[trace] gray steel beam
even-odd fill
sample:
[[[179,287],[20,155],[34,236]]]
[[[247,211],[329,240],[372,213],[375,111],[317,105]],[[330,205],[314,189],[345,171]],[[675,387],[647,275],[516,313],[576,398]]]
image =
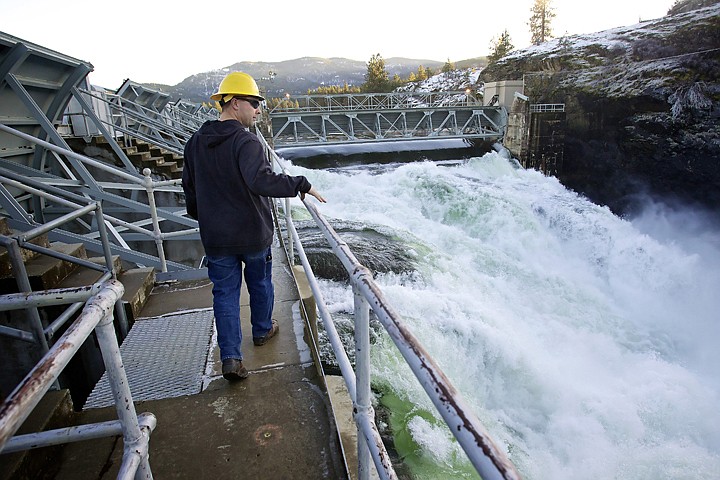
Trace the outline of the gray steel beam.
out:
[[[42,110],[22,84],[13,74],[9,74],[4,77],[6,81],[25,105],[28,110],[48,137],[51,138],[54,144],[67,150],[71,150],[64,140]],[[92,190],[100,190],[93,176],[87,170],[82,163],[71,157],[67,158],[80,176]]]
[[[92,107],[83,97],[81,91],[73,86],[72,93],[75,99],[80,105],[84,113],[88,115],[103,136],[109,143],[113,151],[121,161],[126,171],[136,176],[141,177],[136,168],[129,159],[122,148],[117,143],[114,137],[99,118]]]

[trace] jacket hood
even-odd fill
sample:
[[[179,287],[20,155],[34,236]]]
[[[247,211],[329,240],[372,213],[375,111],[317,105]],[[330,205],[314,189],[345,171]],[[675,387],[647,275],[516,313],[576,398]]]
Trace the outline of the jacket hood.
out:
[[[213,120],[203,124],[197,133],[205,145],[209,148],[214,148],[220,145],[230,138],[245,130],[241,123],[235,120],[227,120],[223,121]]]

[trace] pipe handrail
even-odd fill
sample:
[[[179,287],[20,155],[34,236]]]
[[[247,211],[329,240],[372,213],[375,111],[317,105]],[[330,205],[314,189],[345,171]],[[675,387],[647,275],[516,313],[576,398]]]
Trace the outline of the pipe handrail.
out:
[[[12,392],[7,397],[0,408],[0,453],[10,453],[36,447],[54,445],[93,438],[112,436],[122,433],[125,446],[118,478],[124,479],[139,478],[152,478],[148,454],[149,437],[156,424],[155,416],[147,412],[141,416],[143,423],[139,420],[128,384],[113,324],[113,313],[124,292],[122,283],[111,279],[106,282],[89,298],[81,314]],[[119,420],[119,430],[117,423],[109,425],[105,422],[32,434],[32,442],[26,436],[12,437],[17,431],[93,331],[95,331],[108,375]],[[26,304],[8,301],[12,308],[28,308],[29,299]],[[0,296],[0,305],[6,304],[6,296]],[[35,294],[43,296],[43,291]]]
[[[114,166],[95,160],[24,133],[0,123],[0,130],[17,136],[57,153],[72,157],[86,164],[115,175],[144,188],[148,196],[148,206],[153,227],[152,231],[109,215],[103,215],[102,218],[114,225],[118,225],[151,238],[155,241],[161,272],[167,272],[167,261],[165,256],[164,245],[165,239],[177,237],[183,235],[192,235],[198,232],[198,228],[185,229],[182,234],[170,231],[171,235],[164,234],[160,226],[160,219],[155,201],[154,189],[180,185],[181,180],[176,180],[157,182],[152,179],[150,169],[146,168],[142,171],[142,176],[135,176]],[[81,208],[79,205],[69,202],[58,195],[55,196],[24,184],[30,180],[24,177],[23,182],[15,180],[7,180],[7,184],[11,182],[15,187],[41,197],[51,199],[71,208]],[[86,198],[80,195],[73,195],[63,191],[62,196],[72,195],[72,199]],[[55,189],[57,194],[61,189]]]
[[[309,262],[294,224],[291,219],[285,223],[292,236],[291,244],[294,244],[302,264],[317,307],[326,329],[327,334],[350,396],[351,400],[356,404],[357,394],[356,378],[352,366],[323,297],[323,295]],[[393,480],[398,478],[393,469],[390,458],[375,424],[373,411],[367,410],[355,414],[358,430],[362,433],[366,443],[370,448],[370,453],[378,474],[384,479]]]
[[[0,123],[0,130],[4,131],[13,135],[41,146],[44,148],[75,159],[104,171],[118,176],[132,183],[145,186],[145,177],[139,174],[133,175],[126,171],[105,163],[63,148],[33,136],[12,128]],[[177,179],[172,182],[179,182]]]
[[[70,218],[78,218],[77,211],[82,211],[98,203],[90,198],[83,199],[88,202],[88,206],[84,207],[68,201],[57,195],[34,188],[16,180],[11,179],[3,175],[0,175],[0,183],[4,183],[42,198],[58,203],[70,208],[80,209],[63,216]],[[128,222],[104,213],[103,218],[109,222],[116,225],[122,226],[137,233],[145,235],[149,237],[153,237],[153,232],[138,226],[134,223]],[[49,231],[55,228],[56,224],[51,228],[45,228],[50,222],[35,228],[41,231]],[[60,217],[52,221],[55,224],[58,220],[64,217]],[[26,178],[27,183],[30,180]],[[94,207],[89,209],[94,210]],[[66,195],[73,195],[69,193]]]
[[[360,263],[346,244],[309,199],[302,199],[303,203],[348,273],[354,291],[362,296],[372,309],[419,381],[477,471],[486,480],[519,480],[520,476],[508,458],[495,444],[481,423],[435,361],[405,324],[386,299],[369,269]],[[279,157],[267,144],[263,137],[259,135],[273,161],[287,174],[287,169]],[[350,382],[357,389],[355,378],[341,364],[341,370],[350,390]],[[288,227],[292,233],[298,252],[303,250],[290,217]],[[338,352],[338,341],[330,340],[337,359],[345,357],[344,350]],[[323,317],[329,339],[333,334],[332,319]],[[303,261],[307,276],[314,278],[307,262]],[[372,444],[373,437],[369,435],[364,438],[368,446]],[[319,306],[324,303],[320,295],[316,302]],[[376,466],[383,461],[373,456]],[[357,411],[357,391],[353,399]],[[360,430],[361,420],[356,418]]]
[[[79,88],[78,91],[98,101],[106,104],[111,111],[111,121],[100,119],[103,124],[110,126],[128,135],[137,137],[149,142],[156,143],[161,142],[163,147],[176,153],[182,153],[182,146],[205,120],[210,120],[212,117],[201,112],[190,114],[168,103],[161,112],[115,94],[105,93],[99,94],[86,89]],[[141,132],[142,128],[153,130],[154,133],[149,136]]]
[[[108,236],[104,221],[98,221],[98,232],[102,247],[105,265],[102,265],[39,245],[32,244],[32,240],[53,230],[86,214],[93,214],[100,219],[104,218],[101,203],[80,197],[89,203],[84,207],[75,205],[76,210],[47,223],[39,225],[13,237],[0,236],[0,242],[8,251],[20,295],[26,300],[34,296],[26,270],[19,251],[20,247],[84,267],[88,269],[103,272],[102,281],[117,277],[109,244]],[[77,310],[77,306],[71,306],[47,328],[43,328],[36,305],[28,305],[26,309],[35,340],[42,347],[42,353],[46,353],[49,348],[48,340],[72,315],[71,310]],[[127,320],[124,309],[119,308],[117,314],[122,333],[127,334]],[[5,335],[23,339],[23,331],[11,328],[3,330]],[[71,298],[78,289],[71,289],[66,293],[56,293],[57,299]],[[9,181],[0,175],[0,183],[19,183]],[[46,192],[39,192],[43,197]],[[25,186],[20,183],[19,188]],[[72,202],[66,202],[73,206]]]
[[[303,202],[330,243],[334,252],[348,272],[352,285],[362,293],[432,401],[476,469],[483,479],[520,479],[519,475],[507,457],[497,448],[487,432],[475,415],[435,361],[405,324],[384,297],[383,293],[374,281],[372,273],[357,260],[346,244],[322,216],[315,205],[305,200]]]

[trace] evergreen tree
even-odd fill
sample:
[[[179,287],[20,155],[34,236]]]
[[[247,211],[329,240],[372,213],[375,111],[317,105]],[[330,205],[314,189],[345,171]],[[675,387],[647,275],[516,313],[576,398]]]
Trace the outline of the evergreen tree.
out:
[[[417,81],[422,81],[428,79],[426,70],[424,66],[420,65],[418,68],[418,70],[416,78]]]
[[[552,20],[555,16],[554,9],[550,5],[552,0],[536,0],[531,10],[531,16],[528,24],[530,27],[531,37],[531,41],[534,45],[538,45],[552,38],[552,33],[551,24]]]
[[[408,82],[413,82],[417,81],[417,77],[415,73],[411,71],[408,77]]]
[[[316,89],[308,89],[307,94],[310,95],[316,95],[337,94],[360,93],[361,91],[360,87],[352,86],[345,82],[343,86],[336,85],[328,86],[321,86]]]
[[[368,92],[380,93],[390,91],[390,86],[389,75],[385,68],[385,64],[384,60],[379,53],[372,56],[367,65],[367,73],[365,77],[366,81],[363,87],[363,91]]]
[[[449,57],[446,62],[443,66],[441,71],[443,72],[441,73],[447,73],[451,72],[456,69],[455,68],[454,64],[450,62],[450,61]]]
[[[488,57],[488,62],[493,63],[497,61],[506,55],[514,49],[514,47],[511,42],[511,38],[507,29],[505,29],[502,34],[498,37],[494,37],[491,41],[490,47],[491,51],[490,55]]]
[[[400,86],[404,83],[401,77],[397,74],[398,73],[394,74],[391,82],[391,88],[394,89]]]

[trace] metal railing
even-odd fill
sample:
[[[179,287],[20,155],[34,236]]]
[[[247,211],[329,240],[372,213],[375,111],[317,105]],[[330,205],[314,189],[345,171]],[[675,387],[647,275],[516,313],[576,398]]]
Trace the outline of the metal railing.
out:
[[[29,193],[74,209],[69,213],[11,237],[0,235],[0,244],[7,249],[14,276],[20,293],[0,296],[0,311],[25,309],[30,331],[8,326],[0,327],[0,334],[19,340],[38,344],[43,356],[5,400],[0,410],[0,454],[13,453],[37,448],[105,437],[122,435],[125,447],[118,479],[152,478],[148,457],[149,436],[156,424],[155,415],[148,413],[137,416],[120,354],[115,328],[115,319],[122,339],[127,335],[129,327],[122,301],[124,286],[117,279],[101,203],[69,193],[69,197],[89,203],[83,206],[25,185]],[[60,388],[57,379],[94,330],[112,391],[119,420],[13,436],[49,390]],[[100,272],[100,277],[94,284],[82,287],[60,288],[33,292],[22,257],[20,247]],[[33,240],[89,214],[95,217],[103,251],[104,265],[34,244]],[[38,308],[69,305],[57,318],[44,328]],[[58,340],[53,342],[54,336],[83,307],[83,311]],[[21,183],[2,178],[3,183],[11,183],[15,188],[24,187]]]
[[[14,237],[0,236],[0,244],[7,249],[13,273],[20,293],[31,294],[32,290],[29,278],[22,257],[20,247],[26,249],[81,266],[88,269],[101,272],[101,276],[98,282],[118,278],[115,270],[105,222],[98,222],[98,226],[105,264],[103,265],[34,244],[33,240],[62,225],[82,217],[87,214],[94,214],[96,218],[103,218],[102,207],[99,202],[90,202],[89,204],[43,225],[38,226]],[[29,325],[32,333],[9,326],[0,326],[0,334],[17,339],[37,343],[41,348],[41,353],[47,353],[52,338],[82,306],[84,302],[68,302],[72,304],[47,327],[43,326],[37,307],[29,306],[26,311],[29,321]],[[116,312],[120,334],[124,337],[129,329],[128,323],[124,309],[119,306]]]
[[[107,127],[111,127],[114,131],[149,142],[153,143],[173,153],[181,154],[183,146],[192,134],[187,128],[183,128],[179,122],[171,122],[165,117],[156,111],[141,105],[112,94],[105,93],[101,94],[87,90],[78,89],[81,93],[107,105],[110,112],[110,118],[99,117],[100,121]]]
[[[321,95],[297,95],[289,96],[271,109],[270,113],[304,112],[355,111],[424,108],[459,106],[483,106],[472,91],[444,91],[442,92],[408,92],[374,93],[333,94]]]
[[[362,265],[312,202],[303,200],[305,206],[348,273],[354,296],[356,367],[354,371],[324,300],[320,288],[312,270],[293,222],[288,198],[284,203],[285,217],[290,245],[294,245],[307,277],[331,345],[354,405],[354,417],[358,432],[358,475],[361,480],[369,479],[369,462],[371,458],[379,476],[384,479],[393,479],[397,478],[376,426],[371,399],[369,312],[371,308],[400,352],[473,465],[484,480],[520,479],[516,469],[502,451],[498,449],[480,422],[434,360],[387,301],[369,269]],[[267,144],[263,137],[259,136],[265,144],[266,151],[272,160],[283,172],[288,173],[283,162]],[[295,258],[291,250],[290,256],[291,262]]]
[[[7,398],[0,409],[0,454],[11,453],[36,448],[98,438],[123,435],[124,448],[118,479],[152,478],[148,457],[149,437],[156,425],[156,417],[151,413],[137,415],[123,365],[113,323],[113,310],[119,303],[124,291],[123,284],[113,278],[101,284],[84,288],[60,289],[0,296],[0,311],[46,306],[78,301],[86,302],[82,313]],[[119,420],[64,428],[24,435],[13,436],[54,383],[94,329],[96,334],[108,375]]]
[[[565,104],[530,104],[530,112],[535,113],[558,112],[565,112]]]
[[[92,119],[94,124],[100,122],[111,131],[151,143],[178,155],[182,155],[184,145],[190,137],[205,121],[217,118],[216,112],[210,109],[199,107],[194,111],[189,111],[178,104],[168,104],[159,112],[154,109],[133,101],[111,93],[93,91],[79,88],[77,92],[107,106],[109,113],[108,117],[102,116]]]
[[[184,210],[175,212],[158,207],[154,193],[158,191],[181,193],[180,180],[154,181],[149,169],[144,169],[143,176],[135,175],[107,163],[96,160],[52,144],[4,125],[0,123],[0,131],[5,131],[29,141],[46,149],[76,160],[89,167],[97,169],[125,181],[106,182],[98,185],[101,190],[89,190],[84,183],[57,178],[34,178],[16,173],[9,169],[0,166],[0,187],[10,186],[34,196],[43,198],[60,207],[76,209],[90,201],[96,200],[121,208],[134,215],[142,213],[148,216],[140,220],[128,221],[105,213],[101,216],[106,222],[97,222],[98,227],[107,225],[114,239],[120,245],[112,247],[127,259],[137,263],[156,266],[163,272],[168,272],[169,266],[174,270],[190,269],[190,267],[166,260],[164,241],[184,236],[192,236],[196,238],[199,232],[196,221],[183,216]],[[144,255],[129,248],[127,241],[121,234],[131,232],[144,238],[154,240],[158,257]],[[19,202],[13,202],[11,195],[5,195],[3,200],[7,211],[12,211],[16,220],[26,222],[30,226],[31,215],[25,211]],[[147,195],[147,205],[110,193],[106,190],[144,191]],[[161,223],[165,221],[171,221],[187,229],[162,232]],[[148,224],[152,225],[152,231],[144,226]],[[12,208],[7,208],[7,203],[13,203]],[[86,237],[91,239],[100,232]],[[69,192],[75,189],[78,193]]]

